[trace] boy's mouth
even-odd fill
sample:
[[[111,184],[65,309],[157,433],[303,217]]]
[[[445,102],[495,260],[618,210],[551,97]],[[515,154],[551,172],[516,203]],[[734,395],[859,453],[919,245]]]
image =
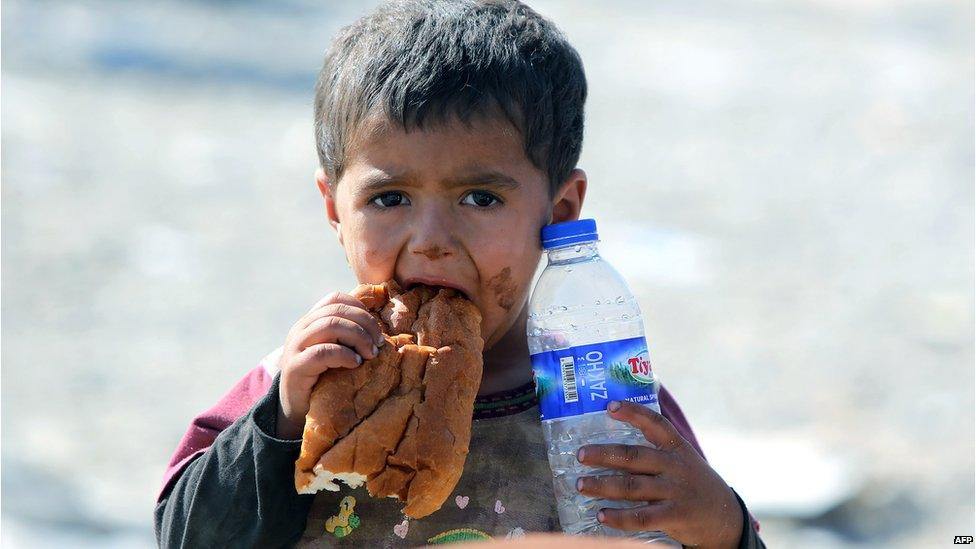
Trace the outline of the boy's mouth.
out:
[[[405,279],[401,282],[399,282],[400,286],[406,290],[412,289],[414,287],[422,284],[428,286],[453,289],[457,291],[469,300],[472,300],[471,293],[462,286],[443,278],[437,277],[410,277]]]

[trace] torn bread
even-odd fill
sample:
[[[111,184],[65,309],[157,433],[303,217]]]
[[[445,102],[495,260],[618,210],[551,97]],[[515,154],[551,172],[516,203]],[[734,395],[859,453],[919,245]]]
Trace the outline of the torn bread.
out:
[[[296,463],[295,484],[299,493],[312,493],[322,490],[339,491],[339,481],[355,488],[364,484],[372,497],[394,497],[407,502],[402,512],[412,518],[425,517],[440,508],[459,480],[468,451],[474,401],[481,380],[483,343],[480,332],[481,315],[476,306],[454,290],[419,286],[404,292],[394,281],[378,285],[361,285],[352,292],[380,322],[386,342],[377,356],[354,369],[334,369],[323,373],[312,391],[300,456]]]

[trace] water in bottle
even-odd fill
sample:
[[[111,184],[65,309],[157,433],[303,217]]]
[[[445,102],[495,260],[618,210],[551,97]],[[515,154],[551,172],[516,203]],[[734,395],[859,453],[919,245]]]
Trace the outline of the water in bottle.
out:
[[[625,423],[610,419],[606,412],[607,403],[613,400],[636,402],[659,412],[657,392],[658,382],[652,370],[639,307],[623,278],[598,253],[596,223],[592,218],[545,226],[542,231],[543,246],[548,255],[548,264],[537,282],[530,301],[527,328],[529,346],[561,526],[565,533],[628,537],[680,546],[660,532],[626,532],[606,527],[598,522],[596,516],[600,509],[632,507],[641,503],[602,500],[583,497],[575,488],[579,476],[619,474],[617,470],[586,468],[575,459],[579,446],[605,443],[651,445],[638,430]]]

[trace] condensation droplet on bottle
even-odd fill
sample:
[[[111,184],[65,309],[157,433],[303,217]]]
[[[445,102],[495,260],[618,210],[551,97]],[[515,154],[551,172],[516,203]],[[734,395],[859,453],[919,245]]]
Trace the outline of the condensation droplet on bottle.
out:
[[[601,305],[601,301],[600,300],[596,300],[595,304],[597,305]]]
[[[625,313],[621,315],[621,319],[626,320],[628,320],[630,318],[628,314]]]
[[[564,312],[567,311],[568,311],[568,307],[564,305],[559,307],[559,310]]]
[[[582,248],[582,246],[581,245],[577,245],[574,247],[574,251],[578,253],[581,252]]]
[[[570,324],[571,330],[575,331],[578,330],[578,326],[576,324],[572,323]]]
[[[624,303],[625,299],[621,296],[617,296],[616,299],[616,303],[620,304]]]
[[[566,266],[565,268],[565,272],[572,272],[573,270],[573,268],[569,266]]]

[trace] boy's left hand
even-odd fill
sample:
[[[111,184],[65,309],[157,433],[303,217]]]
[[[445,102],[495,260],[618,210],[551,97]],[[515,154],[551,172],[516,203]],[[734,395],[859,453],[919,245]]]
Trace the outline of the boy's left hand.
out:
[[[630,531],[664,531],[673,539],[686,546],[706,548],[735,548],[739,544],[744,517],[732,490],[665,417],[643,406],[628,402],[611,402],[607,412],[611,418],[629,423],[641,431],[646,439],[657,447],[614,444],[587,445],[580,448],[578,458],[581,463],[590,467],[618,469],[625,474],[580,477],[577,486],[581,494],[589,497],[645,503],[629,509],[603,509],[598,517],[605,526]]]

